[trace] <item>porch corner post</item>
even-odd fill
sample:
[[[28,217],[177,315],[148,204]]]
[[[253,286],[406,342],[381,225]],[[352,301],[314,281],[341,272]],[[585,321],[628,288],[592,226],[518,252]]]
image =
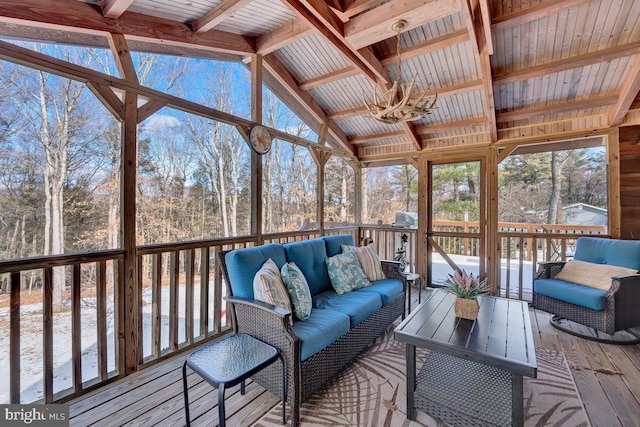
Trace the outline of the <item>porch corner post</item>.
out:
[[[611,238],[620,239],[622,234],[621,219],[622,215],[620,183],[621,176],[620,155],[620,139],[619,128],[616,127],[609,130],[606,140],[607,148],[608,177],[609,209],[609,233]]]
[[[498,154],[498,146],[492,145],[489,150],[488,163],[486,174],[486,179],[488,191],[487,198],[488,202],[487,217],[487,282],[492,284],[492,292],[495,296],[498,291],[500,272],[500,238],[498,235],[498,170],[499,163]]]
[[[262,156],[251,150],[251,185],[252,189],[251,198],[251,233],[256,237],[256,245],[261,245],[263,241],[263,163]],[[263,68],[261,55],[253,54],[251,60],[251,120],[255,123],[262,124],[263,118],[263,101],[262,84]]]
[[[418,274],[424,279],[422,283],[431,284],[431,279],[428,266],[429,258],[427,236],[428,224],[429,220],[428,215],[429,210],[427,205],[430,199],[430,188],[427,171],[427,159],[423,156],[419,156],[417,165],[418,173],[418,198],[417,203],[418,217],[417,236],[416,243],[417,247],[416,254],[416,269]]]
[[[138,363],[142,353],[139,354],[139,322],[140,310],[139,287],[137,269],[136,242],[136,174],[137,152],[137,133],[138,113],[137,106],[138,96],[130,91],[125,93],[125,117],[123,125],[121,197],[121,240],[124,251],[124,276],[119,282],[120,290],[119,294],[120,310],[125,311],[120,318],[124,320],[124,328],[120,327],[120,331],[124,330],[124,335],[118,334],[118,346],[124,350],[124,366],[126,374],[134,372],[138,369]]]
[[[354,220],[355,224],[358,228],[358,234],[360,234],[360,227],[362,223],[362,199],[363,195],[362,182],[362,168],[359,162],[353,160],[352,165],[355,175],[354,207]]]

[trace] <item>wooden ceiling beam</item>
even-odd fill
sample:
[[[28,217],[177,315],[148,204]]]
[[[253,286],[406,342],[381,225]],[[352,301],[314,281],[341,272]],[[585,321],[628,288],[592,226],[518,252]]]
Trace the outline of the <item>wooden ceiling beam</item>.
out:
[[[342,22],[347,22],[350,18],[361,13],[379,6],[383,4],[389,0],[344,0],[344,8],[343,12],[337,14],[344,21]]]
[[[632,63],[627,72],[627,74],[621,86],[619,98],[609,111],[609,125],[613,127],[618,126],[621,124],[626,114],[634,101],[640,90],[640,55],[635,55],[633,58]]]
[[[397,131],[392,131],[384,133],[375,134],[360,136],[355,136],[348,139],[351,144],[360,144],[369,142],[373,142],[381,140],[406,136],[404,129]]]
[[[101,4],[104,17],[113,18],[117,18],[121,16],[126,10],[132,4],[133,0],[103,0],[102,5]]]
[[[471,40],[467,30],[461,29],[426,41],[415,45],[404,47],[401,53],[401,59],[404,60],[419,56],[451,46],[455,44],[461,43]],[[391,65],[397,61],[397,56],[395,52],[380,59],[383,66]]]
[[[361,48],[395,36],[396,32],[391,27],[393,22],[399,19],[405,19],[408,23],[404,31],[416,28],[460,11],[462,2],[467,0],[392,0],[373,9],[353,17],[344,25],[344,34],[348,42],[356,48]]]
[[[608,106],[616,103],[618,100],[618,96],[602,96],[604,97],[591,98],[569,101],[536,107],[529,107],[507,112],[499,113],[497,116],[498,123],[502,123],[533,118],[541,115],[562,113],[565,112]]]
[[[428,96],[436,95],[441,98],[458,95],[476,90],[484,89],[484,84],[482,80],[475,80],[472,81],[450,86],[427,92]],[[363,106],[359,106],[350,109],[327,113],[327,117],[332,120],[348,118],[364,114],[368,110]]]
[[[136,83],[139,82],[136,70],[132,60],[127,42],[124,35],[110,33],[107,37],[109,45],[115,60],[119,73],[121,77]]]
[[[546,0],[540,3],[536,3],[513,12],[508,13],[501,16],[493,17],[491,27],[493,31],[498,31],[510,28],[534,21],[550,15],[556,14],[563,10],[584,4],[592,0]]]
[[[499,84],[508,83],[535,78],[545,75],[605,62],[624,57],[640,54],[640,41],[638,41],[591,52],[546,63],[510,72],[497,74],[494,77],[494,82]]]
[[[0,22],[10,22],[59,29],[62,25],[70,30],[86,33],[117,33],[126,35],[131,39],[159,42],[176,46],[188,47],[242,56],[255,53],[255,39],[217,30],[201,34],[193,33],[189,26],[178,22],[125,11],[118,19],[105,18],[98,6],[75,0],[60,0],[44,2],[40,0],[2,0],[0,4]]]
[[[300,18],[296,18],[260,36],[256,40],[256,52],[261,55],[265,56],[275,51],[299,40],[315,32],[315,30]]]
[[[270,75],[277,79],[280,84],[286,88],[289,92],[320,124],[325,123],[328,129],[328,133],[340,144],[341,148],[351,155],[355,155],[356,151],[355,147],[349,143],[348,138],[336,124],[332,121],[328,120],[326,114],[322,108],[308,93],[301,90],[298,85],[295,79],[282,63],[278,59],[273,53],[263,57],[263,67]]]
[[[253,0],[224,0],[201,17],[193,21],[191,25],[194,32],[199,33],[205,32],[210,30],[224,21],[252,1]]]
[[[429,124],[416,127],[416,132],[420,135],[426,135],[438,132],[451,130],[455,130],[463,128],[472,128],[481,125],[488,125],[488,120],[486,116],[482,116],[480,117],[476,117],[455,121],[445,122],[441,123]]]
[[[486,42],[488,53],[489,55],[493,55],[493,46],[491,26],[490,10],[488,0],[479,0],[480,11],[480,15],[482,20],[482,26],[484,33],[484,37]]]
[[[472,10],[467,0],[463,0],[463,5],[462,9],[465,23],[471,39],[474,53],[478,58],[482,72],[485,107],[487,114],[490,138],[492,142],[496,142],[498,138],[494,96],[493,89],[493,82],[488,43],[483,28],[483,21],[481,17],[480,6],[477,5],[476,10]]]
[[[351,66],[308,80],[300,82],[299,88],[306,91],[311,89],[317,87],[336,81],[357,75],[360,75],[360,71],[353,66]]]

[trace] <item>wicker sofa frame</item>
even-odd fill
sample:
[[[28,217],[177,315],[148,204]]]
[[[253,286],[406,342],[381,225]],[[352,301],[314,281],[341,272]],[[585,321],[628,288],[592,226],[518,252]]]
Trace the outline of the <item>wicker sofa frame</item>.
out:
[[[573,321],[612,335],[616,332],[640,325],[640,311],[638,307],[640,300],[640,274],[613,276],[611,286],[606,292],[606,304],[604,310],[599,311],[566,302],[544,295],[535,292],[535,284],[533,292],[533,307],[551,313],[561,318]],[[564,261],[542,262],[533,280],[544,279],[553,279],[561,270],[565,263]]]
[[[234,297],[231,288],[225,257],[229,251],[219,252],[219,259],[227,286],[227,302],[232,318],[235,333],[241,332],[255,337],[276,347],[280,352],[285,362],[288,382],[286,396],[291,409],[291,418],[292,426],[298,426],[300,422],[300,405],[307,400],[380,336],[393,322],[405,313],[405,290],[391,302],[374,313],[324,349],[301,362],[301,342],[292,327],[292,313],[278,307],[251,299]],[[279,395],[281,389],[282,377],[280,369],[276,366],[270,366],[251,378],[274,394]],[[400,271],[400,263],[395,261],[381,261],[384,273],[387,277],[402,280],[404,287],[406,283]]]

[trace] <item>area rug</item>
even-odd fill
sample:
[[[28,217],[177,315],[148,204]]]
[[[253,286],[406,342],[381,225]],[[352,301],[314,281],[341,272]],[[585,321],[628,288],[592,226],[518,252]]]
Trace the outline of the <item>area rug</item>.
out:
[[[387,427],[414,426],[442,427],[448,425],[418,410],[415,422],[406,419],[405,350],[405,345],[393,340],[393,327],[371,347],[301,407],[301,425],[310,427],[321,426],[382,426]],[[537,349],[538,378],[524,378],[524,398],[525,426],[530,427],[552,426],[565,427],[590,426],[582,402],[563,354],[552,350]],[[278,404],[254,425],[261,427],[281,426],[281,406]],[[428,353],[423,349],[417,349],[417,365],[422,366]]]

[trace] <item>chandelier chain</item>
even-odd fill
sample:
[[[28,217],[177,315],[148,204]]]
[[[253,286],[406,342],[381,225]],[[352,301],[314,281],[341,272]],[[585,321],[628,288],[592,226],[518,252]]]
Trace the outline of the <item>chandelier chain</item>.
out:
[[[400,83],[402,80],[402,76],[401,71],[402,73],[401,62],[401,32],[402,26],[398,25],[397,32],[396,55],[397,53],[397,74],[398,74],[397,78]]]

